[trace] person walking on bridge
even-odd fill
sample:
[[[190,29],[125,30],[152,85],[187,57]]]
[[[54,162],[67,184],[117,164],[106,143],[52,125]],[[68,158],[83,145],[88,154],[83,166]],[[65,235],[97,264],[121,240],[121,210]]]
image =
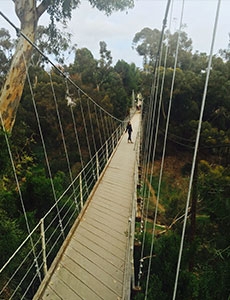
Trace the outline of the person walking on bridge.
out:
[[[127,125],[125,133],[126,132],[128,132],[128,144],[129,142],[132,143],[131,135],[133,130],[132,131],[132,126],[130,120]]]

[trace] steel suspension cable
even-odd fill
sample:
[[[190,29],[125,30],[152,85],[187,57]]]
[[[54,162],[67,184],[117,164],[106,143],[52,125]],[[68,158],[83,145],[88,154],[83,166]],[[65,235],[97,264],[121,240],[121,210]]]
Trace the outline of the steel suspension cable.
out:
[[[153,142],[152,142],[154,130],[154,125],[156,112],[157,102],[158,86],[159,74],[158,69],[157,67],[157,72],[155,74],[155,78],[157,78],[156,83],[155,81],[156,85],[154,97],[154,103],[153,114],[154,118],[151,120],[150,118],[149,124],[150,136],[147,138],[150,140],[149,144],[149,148],[147,152],[147,156],[145,164],[144,183],[146,183],[144,186],[143,191],[145,205],[143,205],[142,215],[142,219],[141,221],[143,226],[143,222],[144,224],[144,228],[142,241],[141,260],[143,261],[144,250],[145,244],[146,233],[148,220],[149,205],[151,192],[147,185],[147,182],[151,183],[152,174],[151,173],[153,169],[154,161],[150,159],[153,159],[153,155],[155,158],[155,154],[153,154],[154,150],[152,152],[152,146]],[[161,59],[161,55],[160,53],[160,58],[158,64],[158,68],[160,65]],[[149,171],[150,173],[150,181],[148,179]],[[141,264],[140,267],[143,267],[143,264]],[[151,169],[150,166],[150,162],[151,164]]]
[[[86,139],[88,149],[88,153],[89,153],[90,160],[92,160],[92,154],[90,145],[89,140],[88,132],[85,118],[82,102],[82,98],[81,95],[80,90],[78,90],[78,94],[79,98],[80,107],[83,123]]]
[[[84,163],[83,159],[82,154],[80,143],[79,137],[77,129],[77,126],[73,109],[74,108],[76,104],[75,102],[71,100],[71,104],[69,105],[72,119],[74,130],[76,141],[78,148],[79,157],[80,157],[81,166],[82,170],[84,167]],[[67,97],[70,97],[68,82],[69,81],[65,80],[66,86],[66,93]]]
[[[143,153],[144,157],[143,166],[144,164],[144,182],[147,182],[147,179],[149,171],[149,167],[152,144],[151,137],[153,135],[153,131],[156,107],[156,102],[154,99],[156,100],[155,93],[157,94],[155,88],[158,69],[159,69],[161,53],[164,33],[165,28],[166,28],[168,12],[170,7],[171,0],[168,0],[167,4],[164,18],[162,28],[159,46],[156,58],[154,69],[154,76],[153,83],[151,88],[150,103],[150,107],[149,112],[147,118],[147,131],[144,149]],[[140,285],[140,281],[141,277],[143,264],[142,265],[143,259],[144,247],[147,222],[146,221],[144,227],[145,225],[143,236],[142,244],[141,257],[139,269],[138,281],[138,285]],[[145,205],[143,203],[142,212],[142,219],[144,216],[144,209]],[[146,185],[144,188],[143,196],[145,197],[146,189]],[[147,201],[146,210],[147,211],[148,209],[148,203]],[[143,222],[143,220],[140,221]]]
[[[153,151],[152,149],[151,166],[149,184],[152,185],[153,175],[153,173],[155,162],[156,149],[157,145],[159,131],[160,115],[161,110],[163,93],[165,80],[166,67],[168,55],[169,45],[169,43],[167,43],[164,56],[163,72],[161,80],[161,86],[159,95],[158,110],[156,124],[154,140]],[[149,257],[148,270],[147,280],[146,287],[145,296],[147,300],[147,294],[149,282],[150,270],[152,258],[153,246],[154,241],[156,224],[157,220],[158,210],[159,201],[159,197],[156,197],[155,211],[154,216],[152,231],[152,235],[150,253]],[[171,27],[172,15],[173,7],[173,3],[172,2],[171,9],[169,25],[169,31]],[[163,48],[161,48],[159,67],[161,66],[161,59]],[[150,200],[150,188],[148,191],[148,203]],[[160,78],[160,71],[158,74],[158,82],[159,82]],[[157,84],[157,89],[158,91],[158,87],[159,83],[158,83]]]
[[[190,177],[189,186],[187,197],[183,226],[180,246],[176,273],[174,289],[173,294],[173,300],[177,299],[176,298],[177,288],[178,284],[178,280],[180,269],[182,255],[184,242],[185,232],[187,223],[188,211],[191,194],[194,176],[196,162],[199,143],[202,123],[204,110],[206,99],[207,91],[209,80],[212,62],[213,51],[216,33],[218,22],[220,8],[221,0],[218,0],[215,19],[213,32],[211,45],[208,64],[205,83],[204,88],[202,101],[201,106],[199,121],[197,131],[195,146],[192,165]]]
[[[50,165],[46,147],[43,133],[39,116],[36,103],[32,85],[28,69],[25,58],[24,57],[25,67],[26,65],[27,80],[28,82],[33,105],[36,119],[38,127],[40,137],[42,145],[46,163],[47,168],[49,176],[50,182],[55,203],[58,217],[60,229],[64,240],[65,238],[64,231],[62,222],[59,209],[57,202],[57,197],[53,180],[53,178]]]
[[[172,99],[174,87],[176,72],[176,68],[177,64],[179,47],[180,41],[180,37],[182,26],[182,22],[184,10],[184,0],[182,2],[181,16],[179,32],[178,33],[177,46],[175,55],[175,59],[173,73],[172,81],[171,86],[169,103],[166,123],[166,127],[163,146],[161,161],[160,173],[159,176],[157,192],[156,200],[156,204],[154,216],[152,235],[150,251],[148,268],[147,281],[145,293],[145,299],[147,299],[148,289],[150,274],[152,258],[153,249],[155,234],[155,230],[158,211],[159,202],[160,196],[162,179],[164,164],[166,149],[168,135],[168,131],[171,112]],[[157,121],[157,126],[159,130],[159,121]],[[161,103],[162,98],[162,94],[160,97],[160,101]],[[159,114],[160,112],[160,104],[159,105]],[[156,141],[156,135],[155,137],[155,143]]]
[[[98,111],[100,112],[100,119],[102,126],[101,125],[104,135],[104,139],[103,143],[105,143],[107,139],[105,129],[104,118],[102,114],[102,110]]]
[[[151,87],[150,100],[150,109],[148,109],[147,122],[147,130],[145,143],[143,155],[144,155],[144,165],[145,167],[144,174],[145,175],[144,182],[149,172],[149,166],[151,154],[152,144],[152,139],[154,130],[155,118],[157,101],[157,83],[156,85],[157,79],[157,75],[159,70],[160,62],[160,58],[162,47],[164,33],[165,27],[166,29],[167,18],[171,0],[168,0],[162,27],[159,45],[156,57],[154,68],[153,77],[154,75],[153,82]]]
[[[26,225],[33,254],[35,264],[36,272],[40,281],[40,283],[42,279],[41,274],[39,269],[38,260],[36,255],[34,243],[31,234],[31,230],[29,225],[29,221],[27,216],[23,198],[21,189],[17,173],[13,157],[9,141],[8,136],[6,132],[2,116],[1,112],[0,111],[0,116],[2,127],[4,134],[10,159],[10,160],[12,167],[17,188],[19,197],[21,204],[22,209]]]
[[[163,21],[160,39],[158,48],[155,61],[153,73],[153,81],[151,86],[150,97],[150,110],[149,108],[148,113],[147,122],[148,120],[147,127],[147,135],[146,133],[147,138],[145,142],[144,151],[144,153],[147,153],[147,161],[149,161],[149,157],[150,153],[149,152],[151,144],[150,136],[151,128],[151,124],[153,127],[155,120],[155,108],[156,104],[154,100],[156,91],[155,89],[156,85],[156,78],[158,70],[157,69],[159,62],[160,53],[162,45],[164,33],[166,27],[168,14],[171,2],[171,0],[168,0]]]
[[[63,128],[60,114],[59,109],[59,108],[55,91],[53,82],[51,72],[49,72],[49,75],[51,87],[52,92],[55,105],[56,112],[59,126],[60,131],[63,145],[66,159],[68,170],[70,178],[70,181],[73,182],[73,177],[71,168],[70,161],[69,157],[66,143],[65,138],[65,136]],[[75,189],[74,184],[72,185],[74,198],[75,200],[76,206],[78,209],[78,205],[76,199],[75,193]]]
[[[94,103],[94,108],[96,119],[96,120],[98,131],[100,142],[100,146],[101,148],[103,144],[100,128],[99,122],[98,118],[97,107]]]
[[[76,105],[76,103],[71,99],[69,107],[70,107],[71,116],[73,124],[74,132],[77,145],[78,149],[79,157],[80,157],[81,167],[83,174],[85,181],[86,179],[86,174],[84,168],[85,166],[83,158],[82,153],[79,136],[77,128],[77,126],[73,109]],[[67,97],[70,97],[68,82],[69,81],[65,80],[66,86],[66,91]],[[89,192],[87,184],[86,187],[87,195],[89,195]]]
[[[97,151],[97,149],[95,139],[94,127],[92,121],[92,115],[90,109],[89,100],[87,97],[87,104],[89,117],[90,125],[92,136],[93,143],[94,149],[94,155]]]

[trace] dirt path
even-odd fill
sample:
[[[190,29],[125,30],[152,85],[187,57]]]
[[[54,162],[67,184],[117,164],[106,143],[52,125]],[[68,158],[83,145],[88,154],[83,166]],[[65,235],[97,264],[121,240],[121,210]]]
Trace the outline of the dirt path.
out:
[[[149,189],[152,196],[151,199],[153,202],[155,206],[157,202],[157,198],[155,192],[155,191],[147,178],[146,179],[146,183]],[[165,212],[165,208],[158,202],[158,210],[161,212]]]

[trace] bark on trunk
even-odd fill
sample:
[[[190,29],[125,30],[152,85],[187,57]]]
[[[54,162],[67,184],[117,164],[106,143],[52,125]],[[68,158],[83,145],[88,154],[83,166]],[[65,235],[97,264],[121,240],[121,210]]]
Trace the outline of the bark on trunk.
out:
[[[11,132],[16,118],[16,115],[23,90],[26,78],[26,64],[28,67],[32,53],[32,46],[21,36],[20,36],[13,59],[9,71],[7,75],[6,80],[1,90],[0,95],[0,113],[2,117],[4,126],[7,132]],[[20,20],[21,24],[21,32],[27,36],[32,42],[34,42],[38,19],[44,10],[36,10],[36,1],[32,0],[15,0],[15,10],[17,15]],[[41,4],[39,8],[41,9]]]

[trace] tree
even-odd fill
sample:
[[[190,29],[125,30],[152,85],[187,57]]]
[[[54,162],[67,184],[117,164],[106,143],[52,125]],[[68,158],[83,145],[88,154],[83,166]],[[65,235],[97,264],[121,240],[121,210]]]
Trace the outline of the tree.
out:
[[[140,56],[143,56],[143,65],[149,64],[153,64],[156,58],[157,53],[159,45],[160,38],[161,32],[157,29],[150,30],[152,29],[146,27],[139,32],[135,34],[135,36],[133,40],[133,45]]]
[[[91,52],[91,51],[86,48],[81,48],[83,49],[78,49],[76,50],[74,62],[70,67],[69,73],[72,75],[76,73],[80,75],[82,85],[83,84],[91,84],[95,82],[94,77],[95,71],[96,73],[97,62],[94,58],[92,53]]]
[[[192,52],[191,54],[192,48],[192,41],[188,36],[186,32],[182,31],[181,30],[179,38],[179,42],[178,55],[177,64],[181,69],[186,70],[184,69],[190,70],[192,61]],[[168,67],[172,67],[174,66],[175,56],[178,40],[179,31],[174,33],[175,34],[171,34],[170,31],[167,31],[167,35],[168,41],[169,50],[167,64]]]
[[[12,56],[12,52],[14,45],[13,41],[11,40],[9,32],[3,28],[1,28],[0,31],[0,63],[1,67],[0,74],[0,85],[2,86],[5,77],[9,68],[9,66]]]
[[[55,30],[55,36],[52,36],[52,42],[51,44],[50,37],[50,27],[38,26],[36,33],[35,40],[37,41],[36,44],[40,51],[46,56],[52,54],[58,62],[63,64],[65,55],[68,54],[68,55],[75,50],[76,45],[70,46],[72,47],[69,46],[71,42],[71,34],[69,33],[64,32],[59,29]],[[40,66],[44,65],[45,57],[41,55],[38,51],[34,49],[31,61],[32,64],[36,66]]]
[[[100,90],[101,85],[105,83],[109,74],[111,68],[112,60],[111,51],[109,50],[107,50],[107,45],[104,41],[100,41],[100,59],[98,62],[98,66],[95,73],[95,77],[97,89],[97,91],[101,91]]]
[[[140,72],[133,62],[130,66],[128,63],[123,60],[119,60],[116,64],[114,68],[115,71],[119,74],[121,78],[125,89],[128,96],[129,94],[129,97],[132,93],[132,90],[135,90],[135,92],[139,91],[140,79]]]
[[[21,34],[20,36],[17,45],[15,54],[12,61],[6,80],[2,88],[0,96],[0,112],[2,116],[5,129],[9,132],[11,132],[15,121],[17,111],[20,101],[26,77],[26,70],[31,58],[33,47]],[[55,22],[60,21],[64,23],[71,18],[72,10],[78,7],[80,3],[80,0],[54,0],[56,1],[48,0],[39,1],[37,0],[14,0],[16,13],[20,21],[21,25],[20,31],[32,42],[34,42],[38,24],[40,18],[45,11],[50,15],[51,24],[50,28],[51,38],[52,41],[52,35],[55,35]],[[126,8],[132,8],[134,5],[134,0],[124,0],[120,1],[104,0],[89,0],[89,3],[94,7],[101,11],[103,11],[108,15],[114,11],[123,10]]]

